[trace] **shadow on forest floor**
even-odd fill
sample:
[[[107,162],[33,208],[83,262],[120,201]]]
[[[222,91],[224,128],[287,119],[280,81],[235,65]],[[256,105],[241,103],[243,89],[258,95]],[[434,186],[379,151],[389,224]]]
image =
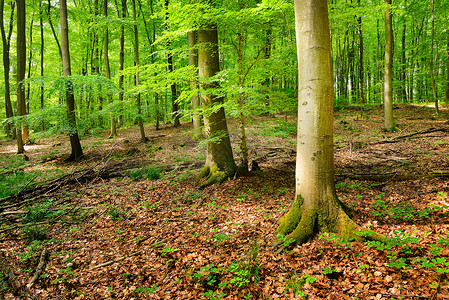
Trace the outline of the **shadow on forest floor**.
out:
[[[14,154],[15,148],[12,142],[2,142],[0,149],[1,161],[6,167],[0,173],[3,189],[18,194],[4,198],[0,204],[1,238],[0,271],[14,270],[15,285],[7,287],[7,276],[0,276],[0,293],[12,299],[11,291],[43,299],[277,299],[298,299],[303,295],[313,299],[443,299],[448,293],[449,252],[448,215],[449,137],[445,106],[437,119],[433,115],[433,109],[425,106],[398,106],[394,113],[400,132],[384,133],[381,107],[337,109],[335,113],[335,154],[337,195],[353,210],[353,217],[359,224],[390,237],[390,244],[350,242],[331,234],[325,234],[302,246],[288,247],[289,241],[276,236],[277,221],[289,208],[294,196],[295,142],[296,126],[293,118],[253,117],[248,122],[250,158],[258,160],[261,172],[200,190],[194,179],[205,158],[205,150],[201,143],[190,141],[190,123],[184,123],[180,129],[168,126],[157,132],[149,125],[146,130],[150,143],[140,145],[137,128],[121,129],[118,139],[108,140],[107,135],[82,138],[86,158],[76,163],[66,164],[68,142],[65,137],[39,140],[26,148],[29,162]],[[231,120],[232,145],[238,144],[237,125]],[[282,253],[272,246],[277,238],[287,246]],[[7,183],[11,176],[22,176],[13,183]],[[37,277],[29,287],[25,287],[36,273]],[[235,146],[236,161],[240,154]]]

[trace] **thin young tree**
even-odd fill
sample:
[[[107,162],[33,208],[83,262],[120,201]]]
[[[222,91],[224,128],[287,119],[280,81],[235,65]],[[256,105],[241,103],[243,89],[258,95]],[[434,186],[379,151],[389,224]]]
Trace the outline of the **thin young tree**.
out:
[[[385,0],[385,49],[384,90],[384,129],[389,132],[392,132],[396,130],[394,123],[393,116],[393,86],[392,82],[393,72],[392,65],[393,67],[393,36],[392,17],[392,13],[391,8],[392,0]]]
[[[4,0],[0,0],[0,28],[2,40],[2,53],[4,72],[5,101],[6,117],[7,118],[13,117],[13,109],[11,101],[10,78],[9,70],[10,68],[10,49],[14,20],[15,1],[11,5],[11,14],[9,20],[9,28],[8,33],[6,33],[4,21],[4,10],[5,2]],[[5,125],[5,132],[8,138],[15,138],[15,131],[13,131],[13,128],[8,121]]]
[[[77,160],[83,156],[83,153],[79,138],[75,115],[75,101],[73,88],[73,84],[71,80],[71,67],[69,45],[68,30],[67,7],[66,0],[59,0],[60,10],[61,43],[63,71],[65,77],[66,99],[67,119],[69,130],[69,134],[71,149],[71,154],[67,160]]]
[[[108,79],[111,79],[111,75],[109,59],[109,31],[108,26],[107,24],[104,30],[104,54],[105,74]],[[117,135],[116,124],[114,115],[111,112],[110,119],[110,133],[109,138],[115,138]],[[103,13],[105,18],[107,19],[108,15],[108,0],[103,0]],[[113,98],[108,91],[108,95],[109,103],[113,103]]]
[[[198,83],[197,60],[197,51],[195,47],[196,43],[196,30],[192,30],[188,32],[189,56],[189,65],[191,68],[191,72],[190,87],[192,91],[198,90]],[[191,99],[192,114],[193,128],[193,139],[195,140],[200,139],[202,135],[201,128],[201,117],[199,109],[200,109],[200,100],[197,92],[194,92]]]
[[[16,0],[17,8],[17,74],[17,116],[24,116],[26,113],[25,95],[25,91],[23,81],[25,79],[26,63],[26,7],[25,0]],[[20,154],[25,152],[24,145],[25,142],[23,138],[27,136],[23,134],[22,129],[23,125],[17,128],[17,144],[18,148],[17,153]]]
[[[206,179],[202,186],[223,182],[226,179],[235,174],[237,167],[234,161],[223,103],[223,98],[218,95],[216,91],[219,86],[213,78],[220,70],[219,64],[218,37],[218,30],[216,25],[212,20],[206,19],[202,19],[197,33],[198,45],[198,59],[199,77],[202,95],[202,105],[204,116],[204,133],[207,140],[207,152],[205,165],[197,177]],[[209,7],[214,3],[210,0],[201,1]]]
[[[331,47],[327,4],[327,0],[295,0],[296,32],[297,39],[298,73],[298,123],[296,173],[296,198],[287,214],[281,218],[278,232],[299,244],[309,241],[319,232],[335,232],[347,238],[363,239],[357,233],[363,230],[357,224],[350,219],[336,195],[334,175],[333,138],[333,85]],[[381,240],[382,236],[372,233],[366,233],[372,238]]]
[[[135,0],[132,0],[133,13],[134,31],[134,39],[135,61],[136,70],[135,79],[135,84],[137,88],[140,84],[139,75],[139,40],[137,20],[136,5]],[[141,104],[141,95],[139,91],[136,96],[136,103],[138,111],[137,122],[138,120],[138,125],[140,130],[141,138],[141,142],[144,143],[148,140],[145,135],[145,132],[143,124]]]

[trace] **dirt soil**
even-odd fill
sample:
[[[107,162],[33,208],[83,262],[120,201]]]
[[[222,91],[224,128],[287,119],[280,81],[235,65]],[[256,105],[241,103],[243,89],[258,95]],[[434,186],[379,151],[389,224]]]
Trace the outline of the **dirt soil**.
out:
[[[235,178],[222,184],[199,189],[195,176],[205,159],[205,149],[201,143],[192,141],[190,123],[183,123],[179,129],[168,124],[156,132],[151,125],[146,128],[149,143],[140,145],[137,127],[121,129],[117,139],[107,139],[107,134],[82,138],[85,157],[77,163],[64,162],[69,153],[67,137],[37,140],[36,144],[25,147],[31,164],[25,171],[57,169],[66,174],[79,174],[83,169],[98,175],[64,184],[33,198],[17,198],[18,205],[7,208],[1,203],[0,249],[15,277],[21,296],[5,295],[5,299],[27,296],[43,299],[301,299],[301,292],[309,299],[448,299],[449,223],[449,177],[447,106],[439,117],[434,117],[432,107],[416,106],[397,106],[394,113],[400,132],[388,133],[382,132],[383,116],[382,107],[335,109],[335,158],[337,195],[352,211],[352,217],[359,224],[392,238],[394,244],[388,248],[373,244],[344,241],[333,235],[322,235],[301,246],[275,247],[277,222],[288,210],[294,198],[295,142],[294,126],[284,123],[284,116],[251,118],[248,125],[250,160],[256,159],[261,169],[248,177]],[[39,223],[47,229],[47,240],[29,244],[23,233],[24,216],[35,203],[49,203],[66,209],[64,215]],[[135,171],[144,166],[157,166],[163,171],[161,179],[136,178]],[[230,125],[236,162],[239,156],[237,126],[231,119]],[[0,155],[15,155],[14,143],[2,141]],[[40,275],[30,288],[25,287],[35,273],[40,261],[44,265]],[[407,137],[406,135],[431,128],[435,129]],[[295,121],[293,116],[288,116],[289,123]]]

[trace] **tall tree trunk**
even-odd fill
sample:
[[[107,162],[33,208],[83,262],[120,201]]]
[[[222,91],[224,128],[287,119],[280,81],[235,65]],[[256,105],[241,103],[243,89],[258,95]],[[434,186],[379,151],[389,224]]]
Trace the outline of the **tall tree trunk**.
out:
[[[362,22],[362,18],[360,15],[357,19],[358,27],[357,26],[359,41],[359,65],[358,63],[359,71],[359,89],[360,103],[363,104],[367,101],[365,100],[364,87],[365,83],[364,72],[364,43],[363,39]],[[358,0],[358,4],[360,5],[360,0]]]
[[[248,152],[246,130],[246,122],[245,117],[243,113],[244,107],[244,97],[243,93],[239,92],[237,98],[239,110],[239,127],[241,136],[240,149],[242,153],[241,162],[238,172],[242,174],[248,174]],[[243,73],[243,58],[242,39],[242,35],[239,31],[237,34],[237,67],[238,83],[240,88],[243,89],[245,82],[245,77]]]
[[[139,48],[138,29],[137,22],[136,5],[135,0],[132,0],[133,10],[134,32],[134,38],[135,42],[134,46],[135,54],[135,65],[137,68],[135,76],[135,85],[138,86],[140,85],[139,76],[139,72],[138,68],[139,66]],[[137,119],[140,131],[141,137],[141,142],[144,143],[147,141],[145,134],[143,123],[142,115],[141,102],[141,96],[139,91],[136,96],[136,103],[138,110],[138,115]]]
[[[29,39],[29,46],[30,44],[29,51],[28,68],[27,77],[25,78],[31,78],[31,70],[33,54],[32,48],[33,34],[33,25],[34,21],[32,18],[30,26]],[[25,101],[25,108],[26,114],[29,114],[29,109],[30,105],[29,101],[30,99],[31,85],[29,82],[27,85]],[[22,135],[22,139],[24,143],[28,140],[29,136],[29,127],[24,125]]]
[[[71,80],[71,69],[69,45],[68,32],[67,5],[66,0],[59,0],[60,10],[61,44],[63,68],[64,76],[66,76],[66,96],[67,118],[68,123],[69,127],[69,135],[71,147],[71,153],[68,160],[76,160],[82,157],[83,153],[79,138],[75,115],[75,101],[73,88],[73,84]]]
[[[109,33],[108,26],[106,26],[104,33],[104,59],[106,78],[111,79],[110,65],[109,60]],[[114,114],[112,112],[110,115],[110,133],[109,138],[115,138],[117,135],[115,120]],[[103,0],[103,10],[104,16],[107,20],[108,12],[108,0]],[[108,99],[110,104],[114,103],[113,102],[113,98],[112,95],[111,95],[108,90]]]
[[[401,101],[404,103],[408,102],[407,101],[407,96],[406,89],[407,86],[406,69],[406,19],[404,16],[403,21],[402,31],[401,44],[401,77],[400,75],[401,83],[400,91]],[[406,0],[404,0],[404,5],[406,8]]]
[[[216,24],[204,20],[198,31],[198,59],[199,75],[202,91],[202,103],[204,118],[204,132],[207,139],[207,149],[206,162],[204,167],[199,174],[197,178],[206,178],[206,181],[201,186],[205,186],[216,183],[220,183],[234,174],[237,168],[234,161],[227,125],[224,107],[222,105],[224,99],[212,91],[219,86],[214,82],[210,82],[210,79],[219,72],[218,30]],[[206,0],[205,2],[211,2]]]
[[[278,232],[299,244],[309,241],[320,231],[335,232],[341,234],[343,238],[354,238],[361,241],[361,228],[350,219],[343,209],[341,202],[337,198],[335,190],[333,148],[333,88],[332,65],[330,37],[327,4],[327,0],[295,0],[295,7],[299,81],[298,108],[298,126],[296,172],[296,198],[287,214],[281,218]],[[380,239],[382,237],[373,233],[370,237]]]
[[[447,75],[446,82],[446,87],[445,98],[446,102],[449,101],[449,29],[447,32],[447,38],[446,55],[446,77]]]
[[[159,130],[160,128],[160,122],[161,116],[159,106],[159,95],[157,91],[154,92],[155,110],[155,130]],[[155,56],[156,50],[154,40],[155,42],[156,36],[156,21],[157,20],[153,19],[152,24],[152,40],[153,42],[151,46],[151,61],[154,65],[155,61]],[[153,0],[150,0],[150,11],[151,15],[154,15],[154,11]],[[155,78],[157,78],[157,73],[155,73]]]
[[[48,0],[48,12],[47,10],[48,19],[52,32],[53,35],[56,42],[61,60],[62,60],[62,52],[61,45],[58,38],[57,34],[52,21],[51,14],[51,0]]]
[[[13,110],[11,101],[10,80],[10,45],[13,28],[14,13],[15,5],[15,1],[11,5],[11,15],[9,21],[9,30],[7,35],[6,33],[4,23],[4,0],[0,0],[0,29],[2,38],[2,42],[3,56],[2,55],[4,71],[5,91],[5,100],[6,118],[13,117]],[[5,132],[8,138],[15,138],[16,133],[11,125],[8,121],[5,125]]]
[[[198,83],[197,60],[197,52],[195,48],[196,40],[196,31],[188,31],[189,56],[189,65],[191,68],[191,77],[190,84],[191,90],[196,91],[198,90]],[[201,126],[200,103],[197,91],[192,95],[191,102],[192,109],[193,129],[193,139],[196,140],[200,139],[202,135]]]
[[[392,75],[393,53],[393,30],[392,25],[391,0],[385,0],[386,7],[385,10],[385,60],[384,83],[384,127],[386,131],[391,132],[395,130],[395,127],[393,119],[393,103],[392,80]]]
[[[25,91],[23,81],[25,79],[26,65],[26,7],[25,0],[16,0],[17,6],[17,116],[23,116],[26,114]],[[17,153],[20,154],[25,152],[24,145],[22,130],[23,125],[17,129],[17,141],[18,149]]]
[[[174,127],[176,127],[180,126],[180,115],[179,106],[177,102],[177,87],[175,82],[174,82],[170,84],[171,92],[172,115],[174,123]],[[171,43],[170,41],[167,42],[168,54],[167,58],[168,68],[169,72],[172,73],[173,71],[173,53],[169,50]],[[166,21],[168,21],[169,17],[169,11],[168,13],[169,4],[169,0],[165,0],[166,14]]]
[[[98,29],[95,28],[93,32],[93,42],[94,40],[93,46],[92,65],[92,69],[93,73],[99,76],[100,74],[100,51],[99,36]],[[101,84],[99,88],[100,90],[98,97],[98,111],[101,111],[103,108],[103,97],[101,91]],[[99,0],[95,0],[94,3],[94,14],[97,18],[99,14]],[[102,128],[103,126],[103,119],[101,115],[99,115],[98,118],[98,126]]]
[[[124,85],[123,83],[124,79],[123,71],[124,67],[125,37],[124,25],[122,24],[120,27],[120,40],[119,61],[119,74],[120,72],[119,79],[119,102],[123,102],[124,91],[123,93]],[[121,3],[121,14],[119,11],[119,16],[122,20],[123,23],[125,21],[127,8],[126,7],[126,0],[122,0]],[[123,116],[121,113],[118,118],[118,125],[119,127],[123,126]]]
[[[43,16],[43,12],[44,14],[42,2],[40,5],[40,58],[40,76],[43,77],[44,75],[44,37]],[[44,84],[41,84],[40,89],[40,109],[43,110],[44,108]],[[45,129],[45,123],[46,122],[42,121],[41,126],[41,130],[44,131]]]
[[[431,0],[431,38],[430,61],[429,65],[430,69],[430,79],[432,87],[432,91],[435,107],[435,111],[438,116],[439,113],[439,109],[437,93],[436,85],[434,75],[434,42],[435,30],[434,9],[434,0]]]

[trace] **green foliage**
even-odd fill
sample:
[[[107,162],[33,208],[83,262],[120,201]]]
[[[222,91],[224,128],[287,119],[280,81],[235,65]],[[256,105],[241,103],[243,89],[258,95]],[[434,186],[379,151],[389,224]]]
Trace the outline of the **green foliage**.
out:
[[[300,277],[299,278],[298,274],[294,271],[290,277],[286,279],[285,284],[286,289],[291,289],[295,295],[298,295],[303,298],[306,298],[306,296],[302,290],[302,286],[303,287],[305,283],[314,283],[317,279],[317,278],[308,274],[306,274]]]
[[[22,232],[26,237],[28,242],[38,241],[42,241],[47,239],[48,233],[47,234],[48,229],[46,226],[42,226],[34,224],[29,224],[22,228]]]
[[[141,294],[148,295],[156,292],[157,290],[157,284],[155,284],[151,287],[138,287],[132,292],[136,294]]]
[[[109,206],[106,210],[106,214],[110,216],[112,220],[121,220],[126,218],[127,212],[127,211],[123,209],[120,205],[114,204],[110,205]]]
[[[131,179],[134,180],[138,180],[144,178],[151,180],[156,180],[161,178],[161,173],[159,169],[155,167],[141,167],[143,168],[133,170],[130,174]]]

